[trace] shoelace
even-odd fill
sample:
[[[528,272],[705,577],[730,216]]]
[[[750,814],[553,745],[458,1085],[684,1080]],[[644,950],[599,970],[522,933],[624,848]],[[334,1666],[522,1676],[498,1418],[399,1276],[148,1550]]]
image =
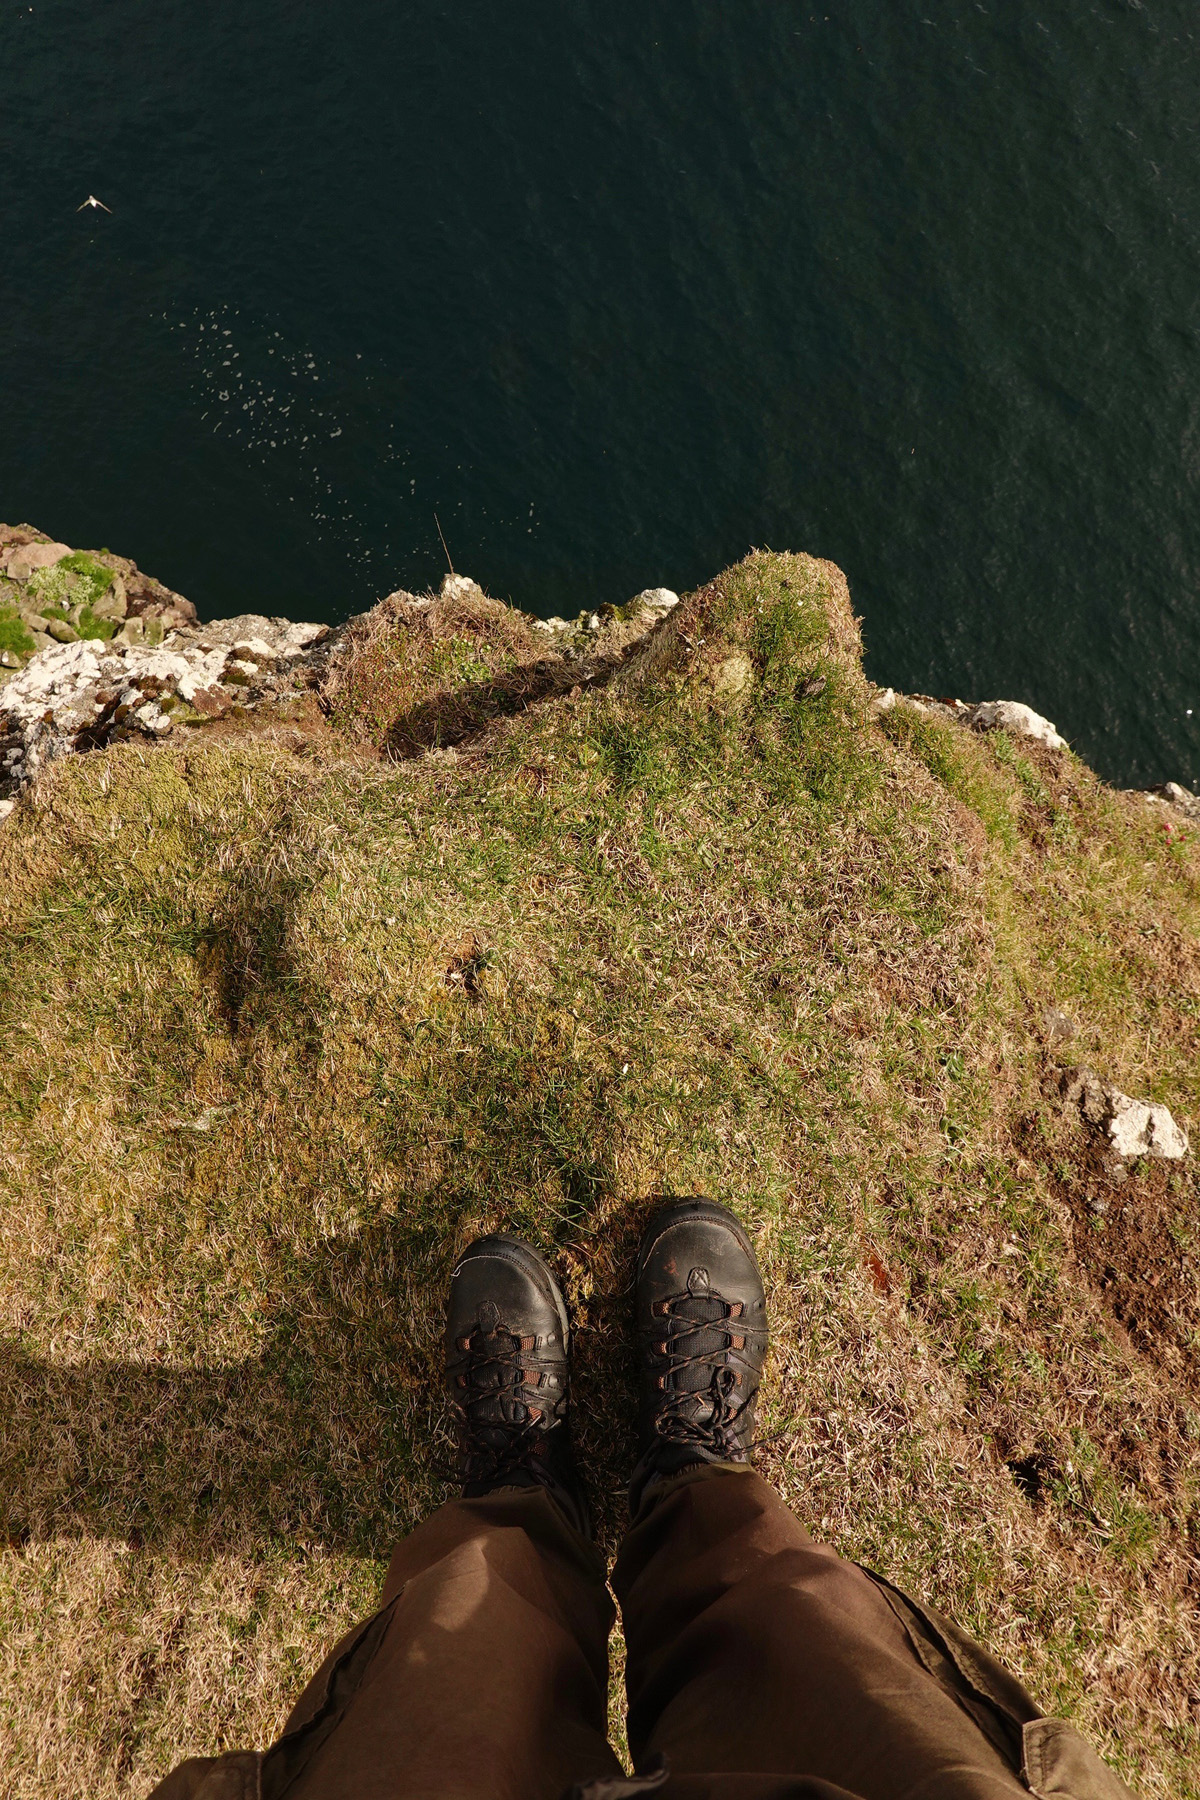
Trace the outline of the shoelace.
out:
[[[521,1465],[538,1474],[535,1452],[537,1440],[545,1434],[544,1410],[529,1407],[518,1392],[526,1384],[523,1357],[534,1348],[534,1340],[519,1338],[501,1325],[488,1332],[478,1325],[469,1340],[468,1359],[458,1378],[465,1376],[465,1387],[458,1400],[466,1419],[469,1447],[461,1458],[461,1477],[468,1482],[492,1482]]]
[[[754,1448],[738,1442],[742,1415],[755,1401],[757,1381],[737,1400],[738,1376],[726,1359],[731,1351],[744,1348],[754,1330],[740,1322],[740,1311],[711,1291],[702,1297],[691,1293],[667,1300],[658,1316],[664,1320],[662,1344],[654,1346],[657,1358],[664,1363],[664,1398],[656,1412],[655,1429],[660,1437],[675,1444],[698,1444],[727,1458]],[[698,1385],[685,1384],[680,1378],[694,1371],[702,1375]],[[710,1418],[694,1416],[706,1402],[712,1407]],[[716,1316],[705,1316],[714,1305],[720,1309]],[[705,1370],[712,1372],[707,1382],[702,1379]],[[731,1322],[738,1317],[740,1330]]]

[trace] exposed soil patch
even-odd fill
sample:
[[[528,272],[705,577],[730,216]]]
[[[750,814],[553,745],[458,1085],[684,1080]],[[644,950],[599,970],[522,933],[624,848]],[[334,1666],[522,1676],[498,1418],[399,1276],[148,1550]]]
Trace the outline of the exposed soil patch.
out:
[[[1137,1351],[1186,1379],[1193,1389],[1200,1389],[1200,1266],[1181,1229],[1168,1166],[1147,1160],[1127,1170],[1114,1166],[1098,1146],[1089,1147],[1074,1178],[1055,1177],[1052,1184],[1071,1215],[1073,1248],[1088,1282]]]

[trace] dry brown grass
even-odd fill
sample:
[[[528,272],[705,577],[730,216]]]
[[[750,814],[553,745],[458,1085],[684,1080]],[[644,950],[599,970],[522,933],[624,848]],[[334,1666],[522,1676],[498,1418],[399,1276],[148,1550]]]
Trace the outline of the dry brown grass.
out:
[[[811,559],[755,556],[690,598],[602,691],[515,690],[531,665],[530,627],[501,608],[438,638],[386,614],[364,624],[336,707],[408,760],[374,765],[320,741],[304,756],[280,740],[99,753],[59,767],[0,840],[9,925],[0,992],[0,1273],[6,1401],[0,1433],[8,1547],[0,1559],[0,1782],[13,1795],[138,1794],[179,1755],[268,1739],[322,1648],[371,1603],[391,1540],[448,1491],[449,1447],[436,1384],[439,1293],[456,1250],[481,1228],[523,1229],[555,1259],[575,1316],[579,1437],[606,1543],[615,1541],[630,1453],[626,1319],[632,1248],[653,1194],[706,1189],[736,1205],[756,1228],[775,1309],[764,1462],[800,1514],[842,1548],[931,1597],[1005,1654],[1049,1708],[1071,1712],[1146,1796],[1199,1796],[1200,1662],[1196,1627],[1200,1200],[1194,1162],[1114,1180],[1058,1084],[1067,1055],[1200,1121],[1200,854],[1194,832],[1099,784],[1076,760],[899,711],[873,719],[843,579]],[[456,721],[457,755],[420,756],[397,726],[427,705]],[[1042,1027],[1048,1004],[1078,1019],[1078,1039],[1055,1050]]]

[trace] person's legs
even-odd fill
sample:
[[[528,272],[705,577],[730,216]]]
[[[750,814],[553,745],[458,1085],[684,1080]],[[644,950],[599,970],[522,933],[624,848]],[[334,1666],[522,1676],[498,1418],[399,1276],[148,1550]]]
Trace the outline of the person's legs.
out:
[[[562,1297],[543,1258],[519,1240],[499,1235],[473,1243],[452,1274],[447,1313],[446,1374],[458,1426],[463,1498],[445,1505],[398,1546],[389,1569],[380,1611],[336,1645],[294,1708],[283,1736],[264,1756],[249,1752],[189,1760],[159,1785],[158,1800],[423,1800],[556,1800],[576,1782],[619,1777],[620,1767],[606,1740],[608,1638],[613,1616],[602,1559],[592,1544],[571,1454],[568,1419],[567,1317]]]
[[[749,1469],[725,1465],[691,1470],[652,1490],[622,1549],[614,1576],[626,1636],[630,1747],[636,1764],[665,1751],[673,1773],[772,1772],[815,1776],[871,1800],[1009,1800],[1028,1791],[1016,1774],[1021,1744],[1005,1731],[1002,1714],[971,1689],[932,1636],[920,1644],[939,1674],[933,1673],[888,1598],[868,1575],[813,1541],[770,1486]],[[1014,1682],[1006,1697],[1030,1719],[1037,1715]]]
[[[993,1693],[964,1678],[945,1644],[916,1609],[812,1539],[770,1487],[748,1468],[767,1333],[763,1285],[749,1238],[732,1215],[706,1201],[689,1201],[666,1208],[650,1222],[639,1253],[635,1304],[641,1390],[641,1455],[630,1490],[634,1522],[613,1574],[626,1636],[630,1746],[637,1765],[664,1751],[674,1776],[773,1773],[822,1779],[870,1800],[1001,1800],[1026,1791],[1018,1779],[1020,1726],[1037,1713],[1015,1682],[974,1647],[976,1674],[1016,1710],[1006,1715]],[[689,1796],[710,1789],[682,1783]]]
[[[303,1697],[263,1769],[263,1799],[389,1800],[418,1795],[444,1800],[555,1800],[573,1781],[620,1772],[605,1736],[609,1629],[613,1620],[603,1561],[591,1544],[570,1448],[568,1413],[568,1323],[562,1295],[542,1257],[520,1241],[500,1234],[473,1243],[454,1271],[447,1305],[446,1381],[458,1422],[464,1497],[429,1518],[394,1553],[379,1615],[336,1649]]]
[[[394,1553],[379,1614],[336,1647],[295,1708],[282,1739],[264,1758],[262,1800],[409,1800],[557,1800],[574,1782],[620,1772],[605,1736],[609,1631],[613,1617],[601,1559],[541,1485],[451,1502],[425,1521]]]

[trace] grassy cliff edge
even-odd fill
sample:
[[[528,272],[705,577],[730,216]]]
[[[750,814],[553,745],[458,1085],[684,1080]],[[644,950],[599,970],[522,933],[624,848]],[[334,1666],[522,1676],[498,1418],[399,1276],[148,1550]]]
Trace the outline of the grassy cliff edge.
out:
[[[632,1248],[653,1195],[709,1190],[755,1227],[774,1309],[762,1462],[811,1529],[957,1616],[1011,1662],[1048,1709],[1072,1715],[1143,1795],[1200,1797],[1200,1189],[1195,1158],[1120,1160],[1080,1109],[1069,1071],[1083,1064],[1194,1130],[1200,1120],[1200,831],[1179,812],[1107,789],[1070,751],[973,730],[901,702],[880,714],[862,673],[857,625],[840,571],[807,557],[756,553],[683,601],[631,650],[614,618],[611,654],[572,674],[529,619],[497,604],[386,603],[349,632],[326,678],[320,724],[120,745],[52,764],[0,832],[0,1301],[3,1317],[0,1777],[13,1795],[138,1795],[180,1755],[267,1740],[328,1642],[373,1604],[390,1542],[449,1491],[451,1449],[436,1392],[440,1292],[455,1253],[476,1232],[505,1224],[544,1247],[564,1280],[576,1330],[578,1435],[605,1541],[614,1541],[631,1454],[625,1324]]]

